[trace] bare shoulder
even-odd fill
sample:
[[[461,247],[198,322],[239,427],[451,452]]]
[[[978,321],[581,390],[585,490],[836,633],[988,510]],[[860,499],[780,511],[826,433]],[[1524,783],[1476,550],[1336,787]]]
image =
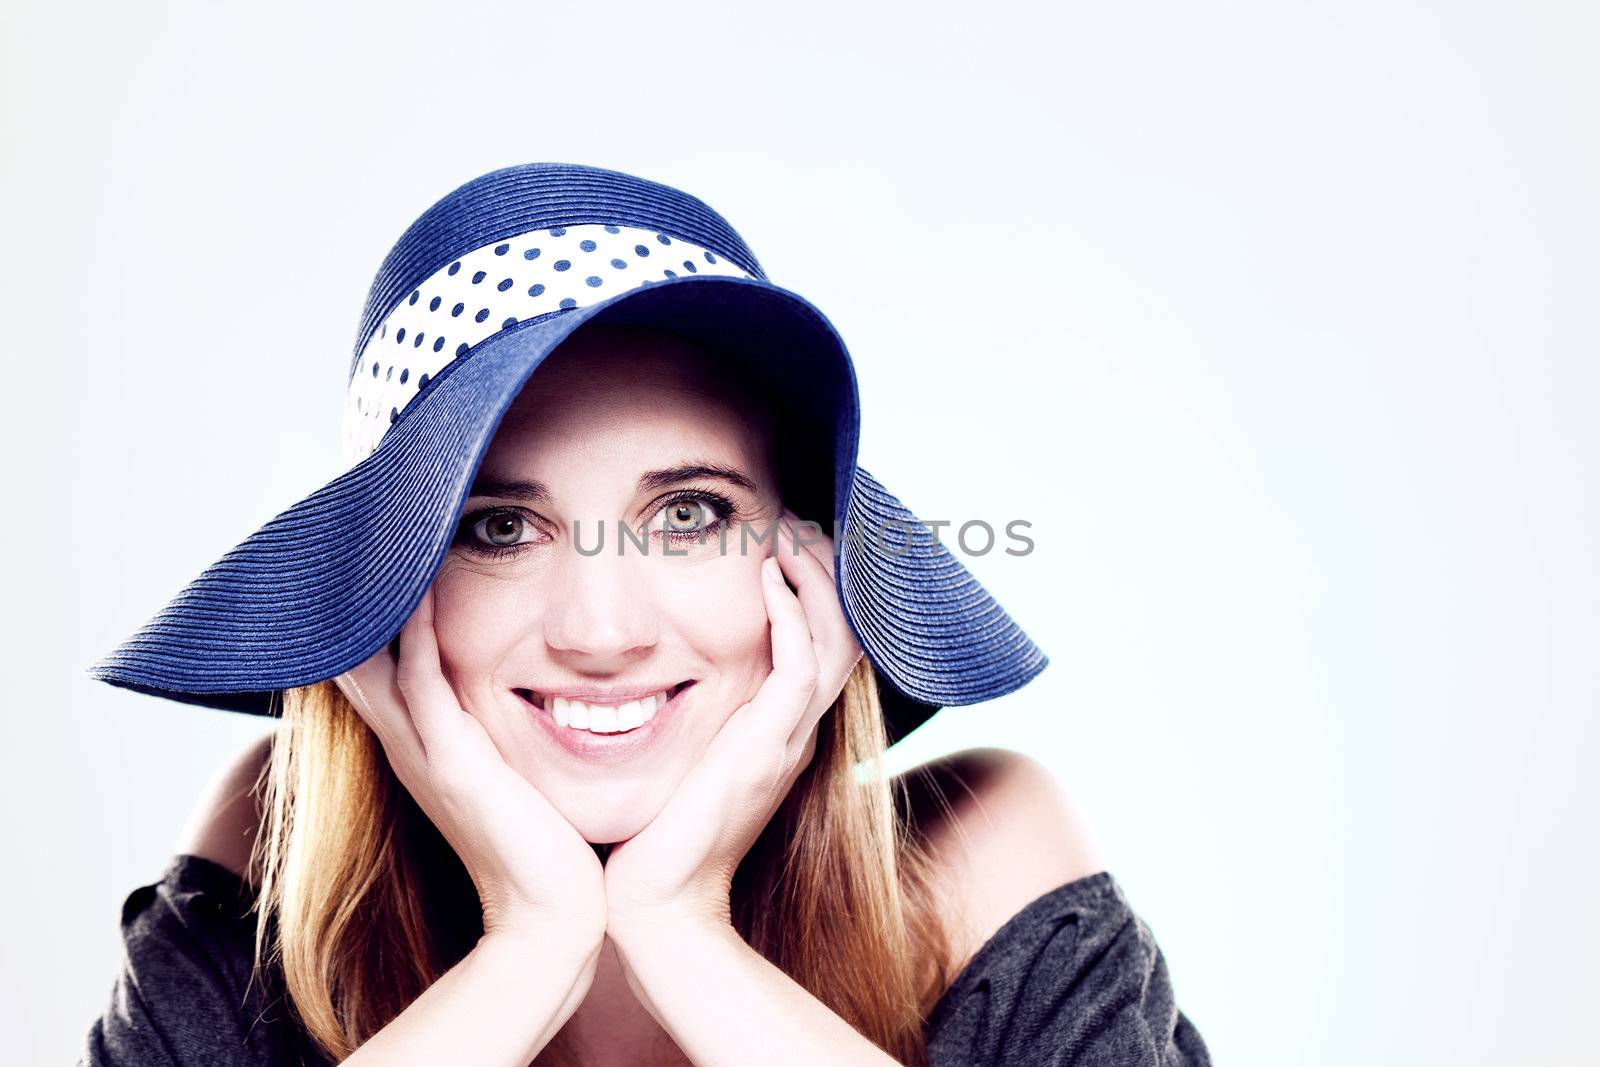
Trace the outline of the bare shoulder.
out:
[[[270,754],[274,734],[270,733],[252,742],[221,765],[199,798],[178,840],[177,853],[200,856],[227,868],[254,885],[259,881],[252,866],[252,852],[262,816],[257,785]]]
[[[935,860],[936,881],[958,970],[1010,919],[1041,895],[1061,885],[1105,869],[1091,825],[1056,773],[1034,757],[1001,748],[966,749],[908,770],[904,779],[911,813]]]

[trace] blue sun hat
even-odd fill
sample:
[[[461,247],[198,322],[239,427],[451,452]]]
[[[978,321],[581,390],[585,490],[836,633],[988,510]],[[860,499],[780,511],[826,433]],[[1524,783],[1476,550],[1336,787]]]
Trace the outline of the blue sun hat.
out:
[[[281,715],[281,690],[333,678],[366,660],[396,637],[448,555],[479,466],[506,410],[544,359],[585,322],[645,326],[687,337],[765,386],[778,405],[778,440],[806,440],[805,462],[780,460],[780,490],[787,506],[834,537],[836,582],[846,618],[877,674],[891,744],[946,706],[980,703],[1020,688],[1047,666],[1047,657],[927,527],[857,463],[859,400],[851,356],[827,318],[804,298],[771,283],[739,233],[701,200],[673,188],[612,170],[565,163],[534,163],[500,169],[471,180],[439,200],[408,228],[383,262],[368,294],[349,371],[343,430],[344,472],[283,511],[205,570],[143,627],[87,670],[91,677],[138,692],[202,706],[262,715]]]

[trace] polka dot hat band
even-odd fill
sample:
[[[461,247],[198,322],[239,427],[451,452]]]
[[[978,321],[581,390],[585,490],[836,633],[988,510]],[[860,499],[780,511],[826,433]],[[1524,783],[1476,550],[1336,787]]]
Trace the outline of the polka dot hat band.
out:
[[[824,315],[802,296],[769,282],[753,253],[725,219],[697,198],[665,185],[611,170],[567,163],[532,163],[489,172],[455,189],[417,218],[385,257],[368,293],[349,370],[343,425],[343,472],[278,514],[197,576],[139,630],[87,669],[90,677],[133,691],[195,705],[265,715],[280,714],[282,690],[329,679],[364,661],[393,639],[426,591],[449,551],[476,472],[506,410],[544,358],[585,322],[609,322],[671,331],[709,350],[774,398],[778,439],[807,441],[803,456],[779,456],[780,489],[788,506],[836,535],[835,577],[846,617],[878,675],[890,742],[904,736],[943,707],[978,703],[1012,692],[1037,676],[1049,660],[956,557],[857,461],[860,413],[855,373],[847,347]]]
[[[474,249],[429,276],[389,313],[363,350],[351,380],[345,415],[345,461],[347,468],[369,455],[410,398],[446,365],[494,333],[539,314],[587,306],[648,281],[671,279],[684,275],[755,276],[704,248],[646,228],[594,223],[530,231]]]

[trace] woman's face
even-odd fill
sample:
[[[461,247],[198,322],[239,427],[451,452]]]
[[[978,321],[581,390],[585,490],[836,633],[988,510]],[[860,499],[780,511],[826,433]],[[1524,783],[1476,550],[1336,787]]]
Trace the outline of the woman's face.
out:
[[[753,697],[771,669],[769,634],[758,568],[771,542],[742,542],[740,525],[765,533],[781,512],[765,418],[718,383],[695,348],[669,335],[619,327],[582,327],[535,372],[500,424],[464,510],[463,524],[434,583],[440,661],[464,708],[482,723],[505,760],[541,791],[589,842],[625,841],[649,824],[734,710]],[[614,689],[672,693],[692,682],[641,726],[609,733],[557,724],[555,694]],[[590,720],[604,719],[629,694],[599,693],[589,705]],[[726,528],[726,548],[718,541],[717,523]],[[709,526],[704,545],[691,535]]]

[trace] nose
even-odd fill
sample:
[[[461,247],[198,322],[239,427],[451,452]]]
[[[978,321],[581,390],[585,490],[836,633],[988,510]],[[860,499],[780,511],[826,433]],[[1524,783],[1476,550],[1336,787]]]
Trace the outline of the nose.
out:
[[[625,668],[650,651],[656,643],[658,619],[646,589],[637,572],[638,560],[617,554],[609,548],[589,556],[573,551],[563,551],[556,573],[544,591],[549,600],[543,613],[545,641],[553,657],[578,672],[608,673]]]

